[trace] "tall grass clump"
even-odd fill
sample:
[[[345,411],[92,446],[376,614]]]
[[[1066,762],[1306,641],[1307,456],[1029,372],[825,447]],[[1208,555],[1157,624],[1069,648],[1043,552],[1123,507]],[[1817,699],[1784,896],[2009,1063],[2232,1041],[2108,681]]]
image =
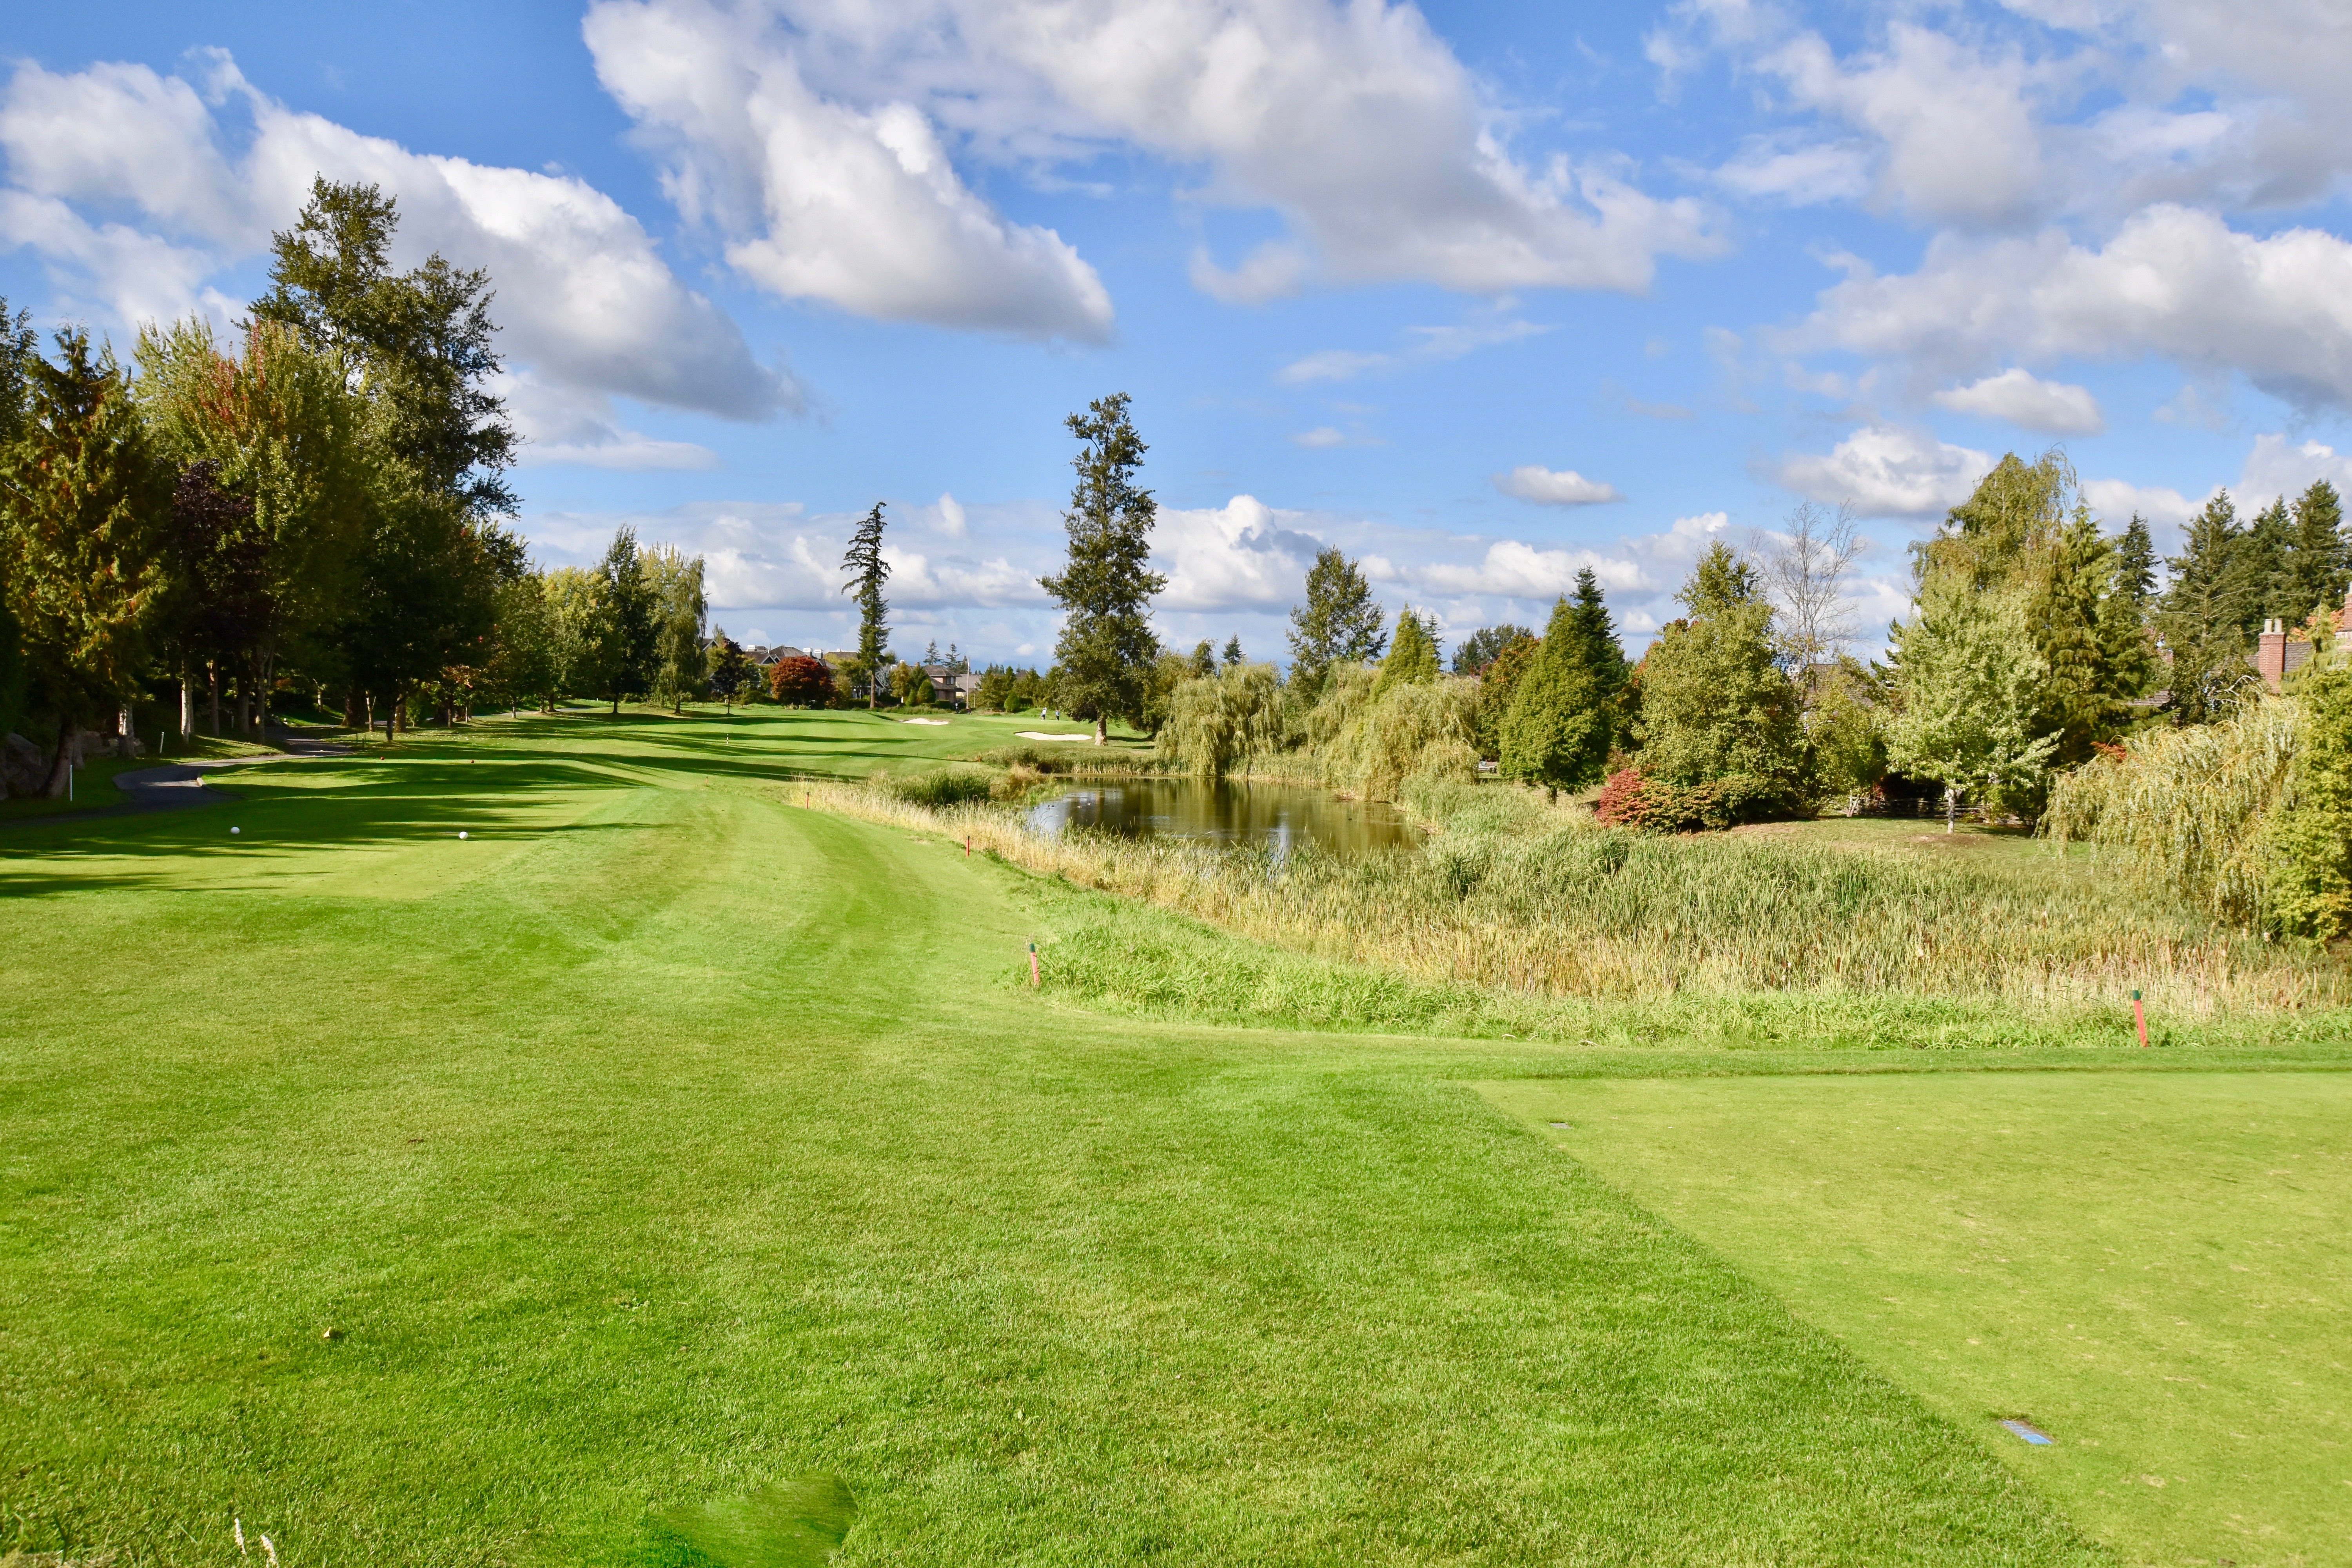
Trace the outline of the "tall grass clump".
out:
[[[1346,862],[1307,848],[1278,858],[1192,843],[1071,833],[1045,839],[1002,812],[969,806],[928,815],[903,802],[848,787],[820,791],[829,806],[886,821],[973,837],[1008,862],[1084,887],[1139,898],[1296,952],[1518,996],[1643,1003],[1693,997],[1930,998],[2078,1013],[2140,989],[2173,1016],[2208,1018],[2226,1010],[2339,1005],[2352,997],[2341,968],[2228,928],[2127,881],[1928,860],[1748,837],[1663,837],[1602,827],[1517,792],[1485,786],[1423,847]],[[1448,788],[1433,780],[1408,789],[1423,809],[1448,810]]]
[[[2273,867],[2263,842],[2263,824],[2285,789],[2302,742],[2303,711],[2292,698],[2263,697],[2216,723],[2153,731],[2060,777],[2053,788],[2042,830],[2057,844],[2082,841],[2108,851],[2132,879],[2151,893],[2179,899],[2221,921],[2252,927],[2263,920]]]

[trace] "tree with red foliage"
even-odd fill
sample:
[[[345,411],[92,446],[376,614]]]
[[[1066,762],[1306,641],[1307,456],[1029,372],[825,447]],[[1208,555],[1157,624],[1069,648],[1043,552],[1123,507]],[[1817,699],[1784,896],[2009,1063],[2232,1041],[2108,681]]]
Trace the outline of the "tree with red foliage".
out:
[[[825,708],[834,705],[835,687],[830,668],[823,660],[803,655],[779,660],[772,668],[769,679],[772,695],[780,704],[790,707]]]

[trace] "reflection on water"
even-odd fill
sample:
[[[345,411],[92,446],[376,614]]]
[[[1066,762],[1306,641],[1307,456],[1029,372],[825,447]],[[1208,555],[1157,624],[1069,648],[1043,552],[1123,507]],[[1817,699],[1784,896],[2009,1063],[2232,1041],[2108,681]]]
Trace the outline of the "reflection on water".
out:
[[[1034,829],[1053,837],[1074,825],[1138,837],[1169,837],[1268,847],[1278,856],[1308,842],[1335,856],[1348,858],[1391,846],[1413,843],[1416,836],[1400,810],[1391,805],[1343,799],[1312,787],[1231,782],[1216,784],[1188,779],[1144,779],[1076,787],[1031,808],[1027,819]]]

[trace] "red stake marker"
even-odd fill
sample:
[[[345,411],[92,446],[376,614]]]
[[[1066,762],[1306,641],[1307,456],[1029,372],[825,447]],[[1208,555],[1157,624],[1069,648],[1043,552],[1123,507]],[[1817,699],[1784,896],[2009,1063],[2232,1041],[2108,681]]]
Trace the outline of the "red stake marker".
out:
[[[971,836],[967,835],[964,840],[964,847],[967,858],[970,858],[971,850]]]
[[[2140,1047],[2146,1049],[2149,1045],[2145,1019],[2144,1007],[2141,992],[2136,989],[2132,994],[2135,1010],[2135,1016]]]
[[[1033,942],[1029,946],[1029,955],[1031,960],[1033,988],[1038,988],[1041,983],[1036,944]]]

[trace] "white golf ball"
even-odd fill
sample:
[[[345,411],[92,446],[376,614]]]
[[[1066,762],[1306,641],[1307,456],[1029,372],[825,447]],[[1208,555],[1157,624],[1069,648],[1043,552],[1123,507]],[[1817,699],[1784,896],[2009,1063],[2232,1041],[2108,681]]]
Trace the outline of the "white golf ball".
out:
[[[238,826],[232,826],[231,832],[233,836],[240,834],[241,830]]]
[[[467,839],[468,834],[465,831],[461,830],[457,836],[461,840]]]

